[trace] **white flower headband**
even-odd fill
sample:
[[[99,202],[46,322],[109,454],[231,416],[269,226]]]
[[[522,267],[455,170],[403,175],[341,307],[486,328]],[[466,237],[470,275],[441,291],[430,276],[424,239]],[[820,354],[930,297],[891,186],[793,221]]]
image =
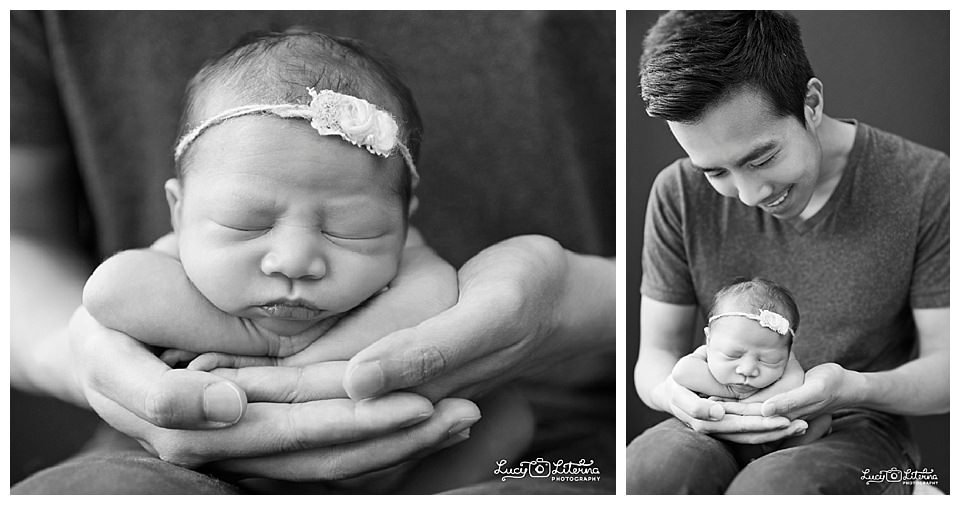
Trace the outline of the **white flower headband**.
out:
[[[758,322],[759,325],[772,330],[784,337],[788,333],[795,338],[794,332],[790,326],[789,321],[783,316],[778,313],[761,309],[758,314],[742,312],[727,312],[715,315],[709,318],[708,325],[718,318],[733,316],[744,317]]]
[[[399,129],[396,121],[391,115],[365,100],[329,90],[316,91],[312,87],[307,90],[312,99],[309,105],[295,104],[260,104],[243,106],[230,109],[204,121],[182,137],[175,148],[174,158],[177,162],[189,146],[207,129],[233,118],[255,114],[268,114],[283,118],[309,119],[312,127],[321,135],[335,135],[356,146],[364,148],[371,153],[386,158],[398,150],[411,171],[411,184],[416,187],[419,176],[409,150],[398,138]]]

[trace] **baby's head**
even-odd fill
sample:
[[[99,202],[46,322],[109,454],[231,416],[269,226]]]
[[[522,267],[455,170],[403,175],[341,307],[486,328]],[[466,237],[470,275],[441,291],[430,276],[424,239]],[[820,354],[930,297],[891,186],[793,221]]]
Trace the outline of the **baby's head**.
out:
[[[221,310],[253,321],[278,334],[297,334],[330,317],[351,310],[387,286],[397,273],[406,236],[408,214],[416,204],[412,194],[417,178],[415,166],[422,127],[412,96],[394,73],[355,41],[300,31],[255,35],[205,65],[189,83],[175,156],[178,177],[167,182],[166,189],[184,271],[200,292]]]
[[[715,379],[742,394],[749,393],[766,387],[775,382],[782,376],[788,361],[794,336],[799,324],[799,310],[790,292],[768,280],[757,278],[751,280],[739,280],[717,291],[708,315],[708,325],[704,330],[706,338],[708,367]]]

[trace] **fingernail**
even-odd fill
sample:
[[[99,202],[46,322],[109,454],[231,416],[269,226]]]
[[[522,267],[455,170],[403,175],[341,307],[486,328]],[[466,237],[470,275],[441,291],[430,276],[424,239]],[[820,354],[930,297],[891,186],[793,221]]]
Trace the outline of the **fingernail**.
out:
[[[203,407],[206,418],[210,421],[232,424],[236,423],[241,418],[243,411],[243,402],[240,392],[232,384],[225,382],[219,382],[206,385],[204,388],[203,395]]]
[[[466,430],[473,425],[478,421],[479,421],[480,417],[475,417],[463,418],[453,425],[448,431],[448,436],[451,435],[457,434]]]
[[[715,403],[709,410],[709,415],[712,420],[721,420],[725,413],[723,407]]]
[[[399,426],[402,428],[410,427],[411,426],[416,425],[426,420],[432,416],[432,412],[423,412],[416,417],[412,418]]]
[[[358,399],[370,398],[378,394],[384,388],[384,378],[382,369],[379,361],[358,364],[349,374],[345,383],[345,388],[348,394],[351,398]]]
[[[438,446],[438,449],[444,449],[448,447],[462,443],[470,438],[470,429],[468,428],[449,436],[445,441]]]

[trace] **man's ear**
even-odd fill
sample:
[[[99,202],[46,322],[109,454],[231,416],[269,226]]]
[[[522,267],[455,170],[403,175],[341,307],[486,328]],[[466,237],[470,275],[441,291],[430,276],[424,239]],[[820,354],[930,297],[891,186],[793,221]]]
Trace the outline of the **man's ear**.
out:
[[[183,196],[183,189],[180,180],[176,178],[171,178],[165,182],[164,186],[166,197],[170,212],[171,224],[175,234],[178,234],[181,219]]]
[[[807,84],[807,91],[805,97],[805,104],[804,111],[807,122],[815,129],[819,126],[822,121],[823,115],[823,83],[816,78],[811,78]]]
[[[414,213],[415,213],[419,206],[419,200],[415,195],[411,195],[408,207],[408,219],[413,217]]]

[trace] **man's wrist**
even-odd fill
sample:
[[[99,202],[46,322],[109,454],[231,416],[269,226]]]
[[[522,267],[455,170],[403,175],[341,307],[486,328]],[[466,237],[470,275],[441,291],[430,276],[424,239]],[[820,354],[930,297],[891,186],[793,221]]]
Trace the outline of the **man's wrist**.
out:
[[[875,384],[872,383],[868,376],[856,371],[843,368],[844,378],[842,384],[840,399],[841,406],[847,408],[862,407],[869,403]]]
[[[557,305],[561,310],[558,319],[558,332],[578,340],[577,349],[587,352],[593,349],[607,348],[605,341],[614,342],[616,333],[615,266],[614,260],[597,256],[581,255],[564,249],[566,265],[563,294],[565,298]]]

